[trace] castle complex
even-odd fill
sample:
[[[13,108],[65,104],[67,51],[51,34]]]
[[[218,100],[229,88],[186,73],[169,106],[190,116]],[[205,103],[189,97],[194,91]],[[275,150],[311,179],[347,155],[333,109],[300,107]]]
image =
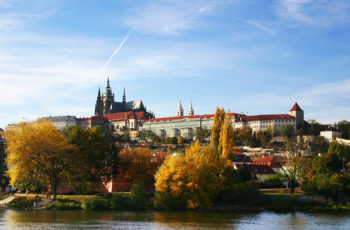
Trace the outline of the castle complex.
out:
[[[189,139],[193,138],[194,131],[197,129],[209,129],[212,127],[213,123],[214,114],[204,115],[194,115],[194,111],[191,102],[191,105],[188,116],[184,116],[183,109],[180,101],[176,117],[153,118],[145,122],[141,128],[141,130],[150,130],[163,138],[166,136],[173,137],[183,136]],[[304,112],[296,102],[288,114],[259,115],[249,116],[245,114],[234,113],[230,113],[232,121],[233,128],[238,129],[249,127],[255,132],[264,131],[268,129],[279,130],[285,125],[292,125],[296,131],[304,122]]]
[[[191,140],[196,129],[210,129],[213,124],[214,114],[202,115],[195,115],[191,102],[187,117],[184,114],[184,110],[180,101],[179,105],[176,112],[176,116],[172,117],[155,118],[154,114],[147,111],[143,104],[142,100],[126,101],[125,89],[124,89],[121,103],[115,100],[115,95],[113,92],[108,78],[105,91],[102,95],[99,88],[95,106],[95,115],[89,118],[77,118],[73,116],[68,116],[48,117],[54,124],[57,128],[62,129],[66,128],[71,125],[78,125],[84,128],[92,128],[96,126],[101,126],[110,129],[116,133],[121,134],[126,131],[135,131],[137,136],[138,131],[149,130],[163,138],[166,136],[171,137],[183,136]],[[257,132],[264,131],[268,129],[279,130],[285,125],[292,125],[295,130],[303,125],[304,121],[304,112],[296,102],[288,114],[254,115],[250,115],[239,113],[230,113],[234,129],[241,129],[245,127],[250,127],[253,132]]]

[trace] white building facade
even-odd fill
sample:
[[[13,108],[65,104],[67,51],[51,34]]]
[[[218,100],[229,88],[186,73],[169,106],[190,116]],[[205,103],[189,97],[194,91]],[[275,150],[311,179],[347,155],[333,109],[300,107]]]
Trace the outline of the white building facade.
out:
[[[150,130],[162,138],[166,136],[171,137],[183,136],[191,140],[196,129],[212,129],[214,114],[210,114],[208,115],[200,115],[182,116],[158,118],[153,118],[143,123],[143,125],[139,130]],[[245,127],[250,127],[253,132],[260,132],[268,129],[279,130],[286,125],[291,125],[296,132],[298,122],[300,124],[304,123],[299,119],[303,119],[303,112],[297,104],[296,102],[295,104],[288,114],[259,115],[249,116],[245,114],[230,113],[234,130],[235,129],[241,129]],[[178,112],[182,110],[181,102],[177,111],[177,116],[182,114]],[[193,112],[192,103],[191,105],[191,109]]]

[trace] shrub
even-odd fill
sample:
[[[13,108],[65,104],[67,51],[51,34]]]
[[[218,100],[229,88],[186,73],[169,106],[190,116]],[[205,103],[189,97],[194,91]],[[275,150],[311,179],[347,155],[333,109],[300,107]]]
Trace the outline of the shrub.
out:
[[[81,206],[79,202],[71,200],[60,199],[58,200],[46,207],[48,209],[65,210],[74,210],[81,209]]]
[[[130,205],[130,200],[129,196],[124,194],[116,193],[115,195],[114,193],[111,199],[111,209],[116,210],[123,210],[130,209],[131,203]]]
[[[284,187],[283,182],[287,180],[283,174],[275,174],[268,177],[268,178],[263,181],[263,186],[269,188],[280,188]]]
[[[38,197],[32,198],[22,197],[18,197],[8,204],[8,207],[15,208],[30,208],[34,206],[34,202],[38,202],[42,200]]]
[[[110,205],[109,201],[103,198],[99,197],[92,197],[94,198],[82,200],[81,207],[82,209],[89,210],[106,210],[110,209]]]
[[[135,180],[133,183],[133,185],[130,191],[130,204],[133,210],[134,209],[138,209],[136,210],[142,209],[146,209],[148,205],[147,204],[146,192],[145,191],[144,184],[139,181]]]
[[[155,195],[153,204],[154,206],[154,208],[161,210],[182,210],[186,209],[186,203],[185,201],[180,199],[176,199],[172,196],[170,192],[157,192]]]
[[[261,195],[260,193],[258,184],[254,183],[239,183],[234,185],[233,186],[232,197],[234,197],[234,201],[233,199],[234,204],[245,205],[256,205],[260,204],[261,200]]]
[[[292,204],[295,199],[294,197],[284,196],[275,196],[273,200],[272,205],[270,207],[271,210],[276,211],[288,211],[292,210]]]

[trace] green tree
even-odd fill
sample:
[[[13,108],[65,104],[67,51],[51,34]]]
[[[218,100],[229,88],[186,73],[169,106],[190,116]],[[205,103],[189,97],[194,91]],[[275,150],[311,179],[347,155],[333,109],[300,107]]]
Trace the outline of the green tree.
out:
[[[122,141],[127,143],[130,142],[130,133],[131,132],[128,131],[124,132],[124,133],[121,138]]]
[[[282,136],[289,139],[290,138],[295,135],[295,131],[293,125],[289,124],[282,126],[280,130],[281,136]]]
[[[320,131],[324,130],[326,128],[321,124],[317,122],[317,121],[313,119],[309,119],[308,122],[310,126],[310,131],[309,131],[310,133],[309,134],[313,135],[318,136],[320,135]]]
[[[77,148],[72,154],[74,162],[79,163],[79,167],[74,167],[73,170],[75,185],[80,185],[80,188],[84,191],[94,191],[101,183],[109,181],[116,172],[117,166],[117,162],[118,150],[114,143],[115,143],[115,138],[109,133],[99,129],[85,130],[79,126],[70,126],[65,132],[71,144],[75,145]]]
[[[338,130],[342,133],[342,138],[349,139],[350,139],[350,122],[345,120],[341,120],[343,121],[339,121],[336,126]]]
[[[201,143],[204,143],[206,138],[210,137],[211,131],[209,129],[203,128],[197,128],[195,132],[194,133],[195,140],[197,140]]]
[[[316,157],[303,169],[302,180],[302,188],[309,194],[316,194],[323,195],[332,199],[335,203],[344,202],[344,197],[350,195],[350,164],[345,164],[345,170],[343,170],[343,158],[335,152],[331,151],[326,154],[321,155]]]
[[[252,178],[250,171],[246,165],[244,164],[239,168],[238,173],[238,174],[240,181],[244,183],[251,180]]]
[[[285,150],[285,152],[287,160],[286,164],[279,163],[280,167],[290,186],[291,190],[291,194],[293,194],[298,181],[300,181],[301,173],[304,163],[303,156],[305,151],[303,145],[299,143],[297,143],[293,141],[288,141]]]
[[[154,142],[156,137],[158,136],[153,132],[150,130],[143,130],[139,132],[140,140],[148,142]]]

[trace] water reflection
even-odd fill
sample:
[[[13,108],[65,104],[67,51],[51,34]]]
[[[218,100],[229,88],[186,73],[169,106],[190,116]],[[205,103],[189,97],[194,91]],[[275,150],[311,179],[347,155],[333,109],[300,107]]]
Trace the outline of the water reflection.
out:
[[[250,213],[208,212],[120,212],[76,211],[31,210],[26,211],[12,210],[0,210],[0,228],[3,229],[267,229],[271,230],[278,229],[286,229],[290,230],[299,229],[349,229],[350,223],[350,215],[345,213],[339,214],[288,213],[276,213],[272,212]]]

